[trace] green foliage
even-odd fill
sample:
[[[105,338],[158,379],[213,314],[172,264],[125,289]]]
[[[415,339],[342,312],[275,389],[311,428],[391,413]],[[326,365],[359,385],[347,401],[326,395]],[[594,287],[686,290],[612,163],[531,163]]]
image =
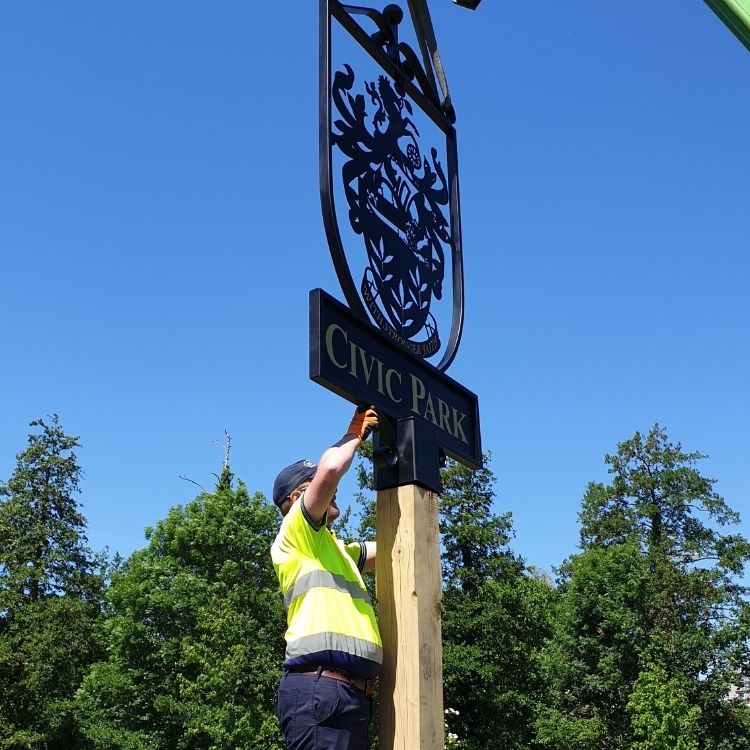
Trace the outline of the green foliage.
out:
[[[616,746],[610,742],[605,724],[592,707],[587,707],[578,715],[563,712],[551,707],[545,706],[541,710],[535,724],[536,741],[533,747],[539,746],[553,748],[557,750],[599,750]]]
[[[634,544],[623,544],[603,549],[590,549],[573,558],[564,568],[566,578],[555,616],[554,636],[548,644],[542,660],[549,684],[552,704],[539,727],[540,738],[548,747],[594,748],[599,737],[608,735],[614,747],[626,747],[627,727],[615,710],[626,702],[639,670],[638,652],[644,636],[644,624],[640,613],[643,582],[649,574]],[[566,742],[562,737],[569,733],[572,737]]]
[[[442,550],[443,592],[442,634],[443,633],[444,704],[451,708],[450,729],[459,739],[445,746],[476,750],[497,747],[520,750],[532,746],[534,719],[545,696],[538,654],[550,629],[555,591],[548,581],[530,571],[508,546],[513,533],[510,513],[498,515],[493,512],[495,476],[489,467],[490,456],[486,454],[483,469],[473,471],[451,460],[441,472],[443,487],[439,505]],[[373,484],[370,447],[366,445],[357,468],[360,504],[364,509],[359,533],[374,535],[374,501],[371,495]]]
[[[96,601],[101,593],[102,581],[96,574],[102,562],[86,546],[85,519],[79,510],[75,496],[78,492],[82,473],[74,449],[80,447],[79,439],[64,434],[57,415],[53,415],[49,425],[42,420],[34,420],[29,426],[40,429],[28,436],[28,448],[17,456],[16,469],[7,484],[0,484],[0,594],[0,610],[53,595],[67,594]]]
[[[721,747],[729,735],[740,741],[746,725],[728,712],[725,697],[739,667],[748,663],[749,613],[744,589],[736,580],[750,556],[750,546],[739,534],[723,534],[717,529],[738,522],[738,516],[713,489],[714,481],[703,477],[694,466],[702,455],[683,452],[679,444],[672,444],[658,424],[645,437],[639,434],[619,445],[616,454],[605,457],[613,477],[610,484],[591,483],[586,491],[581,512],[581,553],[572,557],[561,569],[561,599],[555,619],[554,635],[545,651],[543,662],[550,685],[551,705],[536,724],[542,746],[553,748],[597,747],[597,736],[606,737],[605,747],[631,750],[637,742],[661,742],[652,722],[670,722],[678,714],[683,746],[707,750]],[[645,713],[643,695],[658,693],[660,669],[671,678],[667,689],[679,685],[685,704],[653,707],[652,714]],[[699,724],[689,718],[701,715]]]
[[[148,547],[133,554],[119,574],[114,575],[110,591],[109,660],[92,668],[79,693],[78,705],[83,717],[85,734],[93,749],[211,750],[243,748],[250,750],[280,750],[282,745],[275,717],[274,695],[283,656],[285,621],[269,551],[278,526],[278,511],[258,494],[251,498],[242,482],[233,490],[230,471],[225,467],[215,493],[204,493],[184,507],[174,507],[166,519],[147,532]]]
[[[355,464],[355,472],[358,489],[355,494],[355,499],[360,509],[358,514],[359,518],[359,524],[355,532],[346,530],[351,539],[375,539],[376,535],[375,503],[374,488],[373,453],[372,442],[367,441],[361,444],[358,454],[360,460]]]
[[[102,619],[99,607],[70,596],[59,596],[36,601],[20,608],[2,632],[0,656],[0,668],[2,672],[3,712],[8,719],[7,727],[17,727],[16,731],[0,741],[0,748],[14,748],[19,741],[18,737],[33,736],[35,742],[50,748],[70,748],[76,740],[78,733],[73,701],[77,689],[90,664],[103,656],[105,644]]]
[[[627,708],[631,716],[634,738],[630,750],[698,750],[699,744],[696,738],[698,723],[701,711],[697,706],[690,706],[685,690],[684,681],[678,677],[669,677],[661,666],[653,666],[642,671],[635,683],[634,688],[628,701]]]
[[[0,485],[0,749],[34,748],[63,749],[75,747],[79,737],[73,702],[75,692],[91,663],[101,658],[105,651],[102,606],[104,584],[103,557],[94,555],[86,546],[85,522],[74,496],[79,490],[81,472],[74,451],[80,445],[77,438],[65,435],[56,415],[48,425],[42,419],[32,422],[27,448],[17,456],[16,469],[7,484]]]
[[[509,551],[508,544],[513,533],[510,512],[500,515],[493,514],[495,476],[489,467],[491,454],[484,454],[484,467],[475,471],[450,459],[441,471],[442,489],[440,503],[443,579],[446,585],[468,588],[488,580],[518,574],[523,568],[522,562]]]
[[[550,631],[552,606],[556,594],[547,581],[528,570],[521,559],[510,550],[509,543],[513,533],[510,513],[498,515],[493,512],[495,477],[486,454],[483,469],[473,470],[450,460],[441,473],[443,486],[440,503],[443,578],[444,582],[443,603],[444,691],[446,704],[460,712],[453,720],[453,729],[467,750],[501,747],[511,750],[528,748],[533,738],[533,722],[545,692],[538,661],[539,650]]]
[[[443,652],[445,705],[458,709],[459,715],[452,719],[451,728],[460,737],[463,747],[473,750],[495,747],[519,750],[531,747],[534,720],[545,698],[545,688],[538,660],[539,651],[550,628],[550,618],[555,592],[544,578],[518,573],[511,576],[487,580],[467,590],[452,586],[445,589],[443,604]]]
[[[750,750],[750,710],[725,696],[739,669],[750,666],[750,607],[739,579],[750,556],[750,543],[730,528],[740,519],[696,468],[703,455],[685,452],[657,425],[645,436],[638,433],[605,458],[612,480],[588,485],[581,508],[581,551],[563,563],[557,588],[513,553],[511,515],[493,513],[495,479],[486,456],[484,469],[475,472],[451,461],[443,470],[440,503],[445,705],[451,707],[449,746],[470,750]],[[109,565],[86,547],[85,522],[75,499],[82,475],[74,452],[79,440],[65,435],[56,416],[49,424],[38,420],[9,482],[0,485],[0,750],[283,750],[273,704],[284,648],[285,619],[268,551],[280,523],[275,507],[237,483],[226,462],[213,493],[203,493],[147,531],[148,547]],[[365,444],[357,470],[361,510],[357,529],[346,512],[338,524],[341,537],[374,538],[375,519],[370,446]]]
[[[635,538],[644,554],[668,555],[675,561],[683,564],[706,560],[715,562],[725,574],[740,575],[750,555],[750,543],[739,534],[723,535],[703,521],[704,517],[721,527],[738,524],[739,517],[713,489],[716,480],[703,477],[696,468],[696,462],[707,457],[697,452],[685,453],[679,444],[670,443],[665,431],[657,423],[645,437],[637,433],[629,440],[619,444],[617,454],[604,456],[613,477],[611,484],[591,483],[588,487],[580,514],[582,547],[605,546]]]
[[[489,467],[491,456],[488,452],[484,457],[484,468],[475,471],[450,459],[441,471],[442,490],[439,501],[443,585],[470,586],[511,571],[518,574],[525,566],[510,550],[508,545],[513,533],[510,513],[499,515],[493,514],[495,476]],[[371,444],[363,443],[359,452],[359,459],[355,468],[358,488],[356,499],[360,508],[358,527],[354,531],[348,523],[342,533],[353,538],[375,538],[375,507]]]

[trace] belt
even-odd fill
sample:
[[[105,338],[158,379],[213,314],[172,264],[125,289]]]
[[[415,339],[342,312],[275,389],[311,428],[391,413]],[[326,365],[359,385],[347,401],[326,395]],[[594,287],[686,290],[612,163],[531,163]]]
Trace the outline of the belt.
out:
[[[293,668],[287,671],[295,674],[312,675],[316,675],[346,683],[369,696],[373,695],[375,679],[369,680],[351,675],[343,671],[327,668],[320,668],[316,670],[308,671],[305,667]]]

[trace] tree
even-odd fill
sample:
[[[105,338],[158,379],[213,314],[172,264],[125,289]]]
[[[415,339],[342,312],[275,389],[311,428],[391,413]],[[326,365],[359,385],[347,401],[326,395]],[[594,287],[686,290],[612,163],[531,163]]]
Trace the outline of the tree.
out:
[[[534,722],[544,698],[545,687],[539,667],[538,654],[550,630],[554,589],[546,579],[529,568],[509,547],[513,532],[510,512],[498,515],[493,512],[495,476],[490,468],[490,455],[485,454],[483,468],[475,471],[450,460],[441,473],[443,488],[440,499],[443,582],[443,632],[445,705],[460,712],[451,720],[451,727],[467,750],[481,750],[492,747],[520,750],[531,747]]]
[[[79,493],[82,474],[74,449],[81,447],[78,438],[65,435],[57,415],[53,415],[49,426],[42,419],[31,422],[30,426],[41,430],[29,435],[27,449],[17,456],[16,468],[8,483],[0,486],[0,580],[3,596],[0,606],[4,608],[20,603],[32,603],[49,596],[70,594],[83,599],[97,598],[101,592],[101,579],[95,575],[99,561],[86,546],[85,519],[74,496]]]
[[[487,452],[483,457],[484,467],[476,471],[450,459],[441,470],[442,489],[439,500],[442,576],[444,586],[453,585],[463,588],[500,575],[509,568],[516,572],[524,570],[524,563],[510,551],[508,544],[513,534],[511,514],[495,515],[492,510],[495,497],[494,486],[496,479],[489,466],[491,455]],[[341,533],[349,538],[374,538],[376,533],[375,522],[375,508],[372,445],[364,442],[359,451],[359,458],[355,468],[358,489],[355,498],[360,508],[358,525],[355,530],[350,523],[350,513],[342,514]]]
[[[78,438],[65,435],[56,414],[49,424],[37,419],[29,425],[37,430],[29,435],[27,448],[17,456],[16,469],[7,484],[0,484],[0,748],[73,748],[79,739],[73,708],[73,696],[90,664],[103,655],[104,645],[102,608],[104,585],[104,556],[94,555],[86,545],[85,522],[76,500],[82,474],[74,449],[81,447]]]
[[[634,740],[630,750],[698,750],[697,732],[700,710],[697,706],[690,707],[682,681],[679,677],[669,677],[663,667],[655,666],[642,671],[635,683],[627,705],[632,720]]]
[[[242,481],[234,489],[230,469],[226,463],[214,493],[202,493],[188,505],[174,507],[166,518],[147,531],[148,547],[133,554],[113,580],[109,595],[109,660],[93,667],[77,697],[87,741],[100,750],[236,750],[279,750],[283,747],[277,725],[273,701],[283,659],[285,620],[269,550],[278,527],[278,511],[259,494],[250,497]]]
[[[469,589],[487,580],[512,577],[522,572],[524,568],[523,562],[511,552],[508,545],[513,534],[511,513],[507,512],[501,515],[494,514],[492,508],[495,497],[494,487],[496,479],[489,466],[492,457],[487,452],[482,469],[473,470],[450,459],[441,471],[442,491],[440,497],[440,505],[443,579],[446,586]]]
[[[597,750],[629,747],[629,722],[624,708],[639,672],[639,651],[644,635],[641,611],[644,584],[648,576],[644,562],[634,544],[622,544],[603,549],[590,549],[570,559],[561,569],[560,599],[553,619],[553,633],[543,653],[542,662],[550,692],[550,704],[540,713],[536,727],[539,744],[556,750]]]
[[[687,748],[694,739],[701,750],[725,747],[727,741],[747,743],[746,722],[727,705],[726,696],[738,669],[747,664],[750,612],[739,578],[750,555],[750,544],[739,534],[723,533],[721,529],[738,523],[739,517],[714,490],[715,481],[702,476],[695,466],[705,455],[684,452],[679,444],[673,444],[658,424],[645,436],[638,433],[618,446],[617,454],[605,456],[612,479],[611,483],[589,483],[580,512],[582,553],[571,558],[561,569],[561,600],[555,634],[546,651],[545,661],[553,692],[554,707],[541,718],[537,726],[544,745],[556,748],[629,748],[641,739],[650,719],[637,710],[643,693],[657,691],[657,677],[664,672],[685,695],[684,716],[701,715],[699,724],[685,723],[682,741]]]
[[[468,750],[485,750],[490,747],[503,747],[512,750],[531,747],[534,721],[545,692],[538,662],[538,654],[550,629],[550,618],[555,592],[549,582],[528,568],[508,547],[513,533],[510,513],[498,515],[493,512],[495,476],[489,467],[490,457],[488,453],[484,458],[484,469],[472,470],[451,460],[441,471],[443,489],[439,499],[443,585],[443,666],[445,705],[451,710],[450,730],[458,736],[461,748]],[[373,488],[370,446],[364,444],[357,468],[360,501],[364,509],[359,533],[374,535],[374,502],[368,494]]]

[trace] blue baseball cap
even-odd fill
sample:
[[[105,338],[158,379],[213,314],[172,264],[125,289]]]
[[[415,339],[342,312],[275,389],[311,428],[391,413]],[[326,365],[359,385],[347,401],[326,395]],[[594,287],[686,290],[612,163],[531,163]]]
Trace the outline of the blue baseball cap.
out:
[[[303,459],[283,468],[276,478],[273,488],[273,501],[279,508],[287,498],[299,485],[313,477],[317,470],[318,466],[307,459]]]

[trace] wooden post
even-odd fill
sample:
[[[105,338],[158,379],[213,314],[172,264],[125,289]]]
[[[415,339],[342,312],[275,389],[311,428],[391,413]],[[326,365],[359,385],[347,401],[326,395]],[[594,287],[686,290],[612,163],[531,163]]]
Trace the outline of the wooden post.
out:
[[[439,544],[438,495],[414,484],[397,488],[378,491],[376,508],[377,528],[377,555],[376,578],[379,626],[383,642],[384,654],[379,693],[379,750],[442,750],[444,745],[441,620],[441,578]]]

